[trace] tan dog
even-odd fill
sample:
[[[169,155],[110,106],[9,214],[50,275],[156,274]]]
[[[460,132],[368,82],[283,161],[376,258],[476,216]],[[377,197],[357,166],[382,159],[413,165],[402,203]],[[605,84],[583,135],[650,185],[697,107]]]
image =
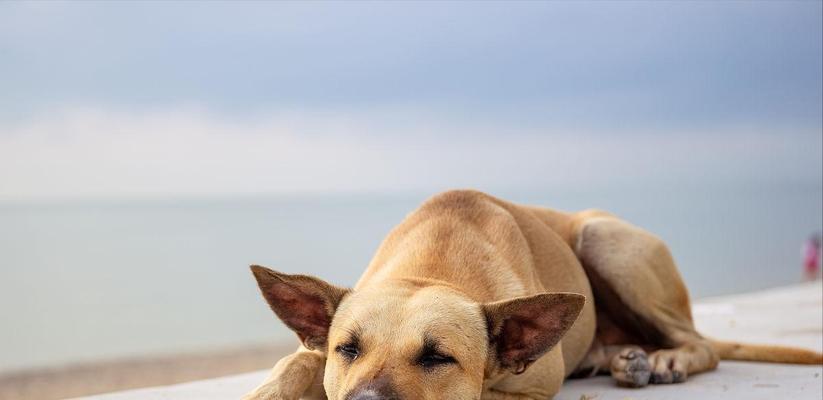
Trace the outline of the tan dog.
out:
[[[702,337],[693,327],[688,293],[665,245],[655,236],[602,211],[569,213],[512,204],[476,191],[450,191],[429,199],[388,235],[353,291],[336,287],[312,277],[279,273],[257,266],[251,267],[264,296],[276,314],[298,335],[304,347],[276,363],[270,378],[244,399],[328,398],[333,400],[420,399],[552,399],[567,376],[609,372],[618,382],[632,386],[681,382],[689,375],[714,369],[720,359],[820,364],[823,360],[822,354],[800,349],[715,342]]]

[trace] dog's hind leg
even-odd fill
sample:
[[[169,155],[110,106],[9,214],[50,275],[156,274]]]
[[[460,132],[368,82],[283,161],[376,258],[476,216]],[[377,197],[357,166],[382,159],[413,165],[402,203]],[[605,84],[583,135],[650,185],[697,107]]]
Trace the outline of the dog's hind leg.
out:
[[[603,212],[587,211],[575,215],[574,250],[584,267],[592,285],[598,313],[603,313],[620,331],[625,341],[605,344],[641,346],[649,351],[648,362],[652,370],[649,382],[654,383],[668,383],[684,381],[687,375],[714,369],[719,361],[716,353],[707,341],[696,332],[692,319],[688,293],[668,249],[660,239],[649,233]],[[620,382],[620,369],[614,366],[621,364],[620,358],[613,358],[610,362],[612,373]]]
[[[281,359],[274,367],[268,378],[257,388],[252,392],[244,396],[242,400],[297,400],[301,399],[316,400],[327,399],[322,384],[326,358],[321,352],[307,350],[301,346],[298,351]]]
[[[650,383],[654,384],[677,383],[685,381],[689,374],[704,371],[706,366],[717,362],[707,342],[703,341],[698,341],[673,349],[663,349],[655,351],[648,355],[642,348],[632,345],[599,345],[593,346],[589,354],[573,377],[578,378],[605,373],[609,373],[621,385],[633,387],[643,387]]]
[[[661,349],[654,352],[649,356],[649,361],[652,367],[651,382],[656,384],[677,383],[684,382],[688,375],[701,372],[715,368],[719,359],[707,340],[696,340],[673,349]]]

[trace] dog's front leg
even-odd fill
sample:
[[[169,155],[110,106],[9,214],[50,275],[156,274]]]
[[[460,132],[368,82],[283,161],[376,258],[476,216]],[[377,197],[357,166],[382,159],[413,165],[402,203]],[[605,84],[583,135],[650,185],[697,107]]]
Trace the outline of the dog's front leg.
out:
[[[513,393],[504,392],[492,389],[488,389],[483,392],[480,400],[549,400],[554,396],[548,395],[536,395]]]
[[[325,400],[326,398],[322,383],[326,359],[324,353],[308,350],[301,346],[296,352],[281,359],[274,367],[269,377],[257,388],[252,392],[244,396],[242,400],[298,400],[302,398],[310,400]]]

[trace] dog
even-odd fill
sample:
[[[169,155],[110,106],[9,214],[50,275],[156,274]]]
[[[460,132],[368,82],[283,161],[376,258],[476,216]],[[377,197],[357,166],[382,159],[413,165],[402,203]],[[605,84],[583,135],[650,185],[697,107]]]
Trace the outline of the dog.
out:
[[[688,292],[666,245],[654,235],[602,210],[568,213],[540,207],[517,205],[474,190],[458,190],[442,193],[429,199],[388,234],[353,290],[341,288],[309,276],[283,274],[257,265],[250,268],[270,309],[301,339],[302,347],[279,361],[266,381],[243,399],[415,400],[420,399],[470,400],[551,400],[567,377],[609,373],[619,384],[636,387],[683,382],[691,375],[715,369],[721,359],[807,364],[823,364],[823,355],[809,350],[714,341],[698,334],[693,323]]]

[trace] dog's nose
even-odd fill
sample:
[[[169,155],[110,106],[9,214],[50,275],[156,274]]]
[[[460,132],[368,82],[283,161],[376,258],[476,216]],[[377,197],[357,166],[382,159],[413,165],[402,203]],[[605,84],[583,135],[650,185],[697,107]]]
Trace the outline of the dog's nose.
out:
[[[368,390],[363,390],[356,393],[352,396],[346,400],[398,400],[397,396],[383,394],[378,391],[371,389],[366,389]]]
[[[345,400],[401,400],[401,397],[396,390],[390,377],[386,374],[381,374],[374,379],[364,381],[345,396]]]
[[[360,393],[351,398],[351,400],[381,400],[385,399],[381,396],[373,393]]]

